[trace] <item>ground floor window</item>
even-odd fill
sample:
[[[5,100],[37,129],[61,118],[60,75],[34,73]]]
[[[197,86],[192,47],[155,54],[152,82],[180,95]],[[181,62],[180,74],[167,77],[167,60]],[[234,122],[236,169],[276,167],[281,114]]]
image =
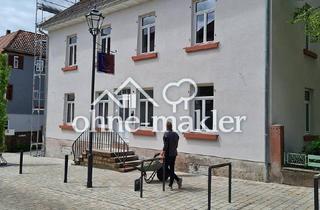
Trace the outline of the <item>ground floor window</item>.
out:
[[[205,86],[198,86],[198,90],[195,99],[194,97],[193,107],[194,129],[196,130],[203,131],[208,129],[212,130],[213,128],[213,111],[212,113],[214,106],[214,89],[213,85],[207,85]],[[201,124],[202,120],[204,123]]]
[[[153,118],[152,120],[153,114],[153,105],[144,94],[141,93],[139,94],[140,98],[139,96],[140,120],[140,126],[143,127],[152,127],[153,125]],[[153,90],[151,89],[145,89],[146,94],[147,93],[150,98],[153,98]]]
[[[100,126],[107,125],[108,123],[108,105],[109,99],[108,101],[108,96],[106,93],[97,104],[96,107],[96,116],[99,117],[97,121],[99,127]],[[102,93],[103,92],[98,92],[97,95],[98,98]],[[102,119],[102,117],[104,119],[104,123]]]
[[[71,124],[73,122],[74,118],[75,100],[75,94],[73,93],[67,93],[69,94],[65,94],[65,108],[64,123],[69,124]]]

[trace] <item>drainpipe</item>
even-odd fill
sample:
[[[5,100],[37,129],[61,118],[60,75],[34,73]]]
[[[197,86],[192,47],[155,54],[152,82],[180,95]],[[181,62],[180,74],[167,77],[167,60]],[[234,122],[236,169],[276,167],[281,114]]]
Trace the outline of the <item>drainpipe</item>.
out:
[[[271,45],[270,47],[271,41],[271,8],[272,0],[266,0],[266,37],[265,46],[266,50],[265,57],[265,173],[264,178],[267,183],[269,180],[269,170],[270,166],[269,161],[270,160],[269,155],[270,154],[269,135],[270,127],[269,129],[270,123],[270,86],[271,64],[271,49],[270,51]]]

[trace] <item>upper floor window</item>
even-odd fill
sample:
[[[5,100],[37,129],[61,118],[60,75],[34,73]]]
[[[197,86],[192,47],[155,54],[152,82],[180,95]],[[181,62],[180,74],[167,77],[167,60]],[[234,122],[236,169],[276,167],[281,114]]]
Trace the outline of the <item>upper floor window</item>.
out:
[[[217,0],[196,0],[193,5],[194,21],[193,19],[194,24],[193,29],[194,27],[194,43],[204,43],[215,40],[214,39],[215,21],[215,13],[214,9],[215,1]]]
[[[75,95],[72,93],[68,94],[65,94],[65,110],[64,123],[69,124],[71,124],[73,122],[74,118],[75,100]]]
[[[20,68],[19,67],[19,56],[14,56],[13,64],[13,68],[16,69]]]
[[[194,113],[194,129],[196,130],[205,131],[208,129],[212,130],[213,128],[213,111],[212,113],[214,106],[214,89],[213,85],[208,85],[210,86],[198,86],[198,91],[196,96],[194,99],[193,109]],[[202,125],[201,122],[205,122]]]
[[[146,53],[153,52],[155,49],[155,15],[150,15],[146,16],[142,16],[140,19],[140,53]]]
[[[76,65],[77,61],[77,36],[75,35],[71,36],[68,37],[67,48],[67,62],[68,66],[72,66]]]
[[[110,53],[111,47],[111,27],[106,27],[108,28],[103,28],[101,31],[101,51],[104,53]]]

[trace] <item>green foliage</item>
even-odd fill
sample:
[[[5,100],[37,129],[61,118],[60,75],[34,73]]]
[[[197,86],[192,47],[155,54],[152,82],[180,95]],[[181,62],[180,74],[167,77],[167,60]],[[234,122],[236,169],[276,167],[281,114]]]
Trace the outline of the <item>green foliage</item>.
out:
[[[320,7],[313,7],[310,5],[306,3],[303,7],[299,8],[296,9],[294,13],[292,23],[294,24],[298,23],[302,23],[306,26],[305,29],[305,34],[309,36],[311,41],[314,42],[320,42]]]
[[[320,155],[320,139],[318,140],[317,140],[310,142],[305,146],[304,151],[306,154],[319,155]]]
[[[5,97],[6,90],[8,85],[9,74],[10,70],[8,63],[8,56],[5,54],[0,54],[0,153],[4,151],[5,149],[5,127],[7,123],[7,112],[6,107],[7,101]]]

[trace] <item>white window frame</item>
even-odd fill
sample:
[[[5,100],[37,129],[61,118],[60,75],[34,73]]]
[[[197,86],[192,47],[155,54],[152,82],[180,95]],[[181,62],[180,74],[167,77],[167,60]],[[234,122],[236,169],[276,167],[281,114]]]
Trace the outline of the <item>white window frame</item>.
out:
[[[214,7],[209,9],[197,12],[196,11],[196,4],[200,2],[207,1],[205,0],[193,0],[192,12],[193,14],[193,44],[201,44],[201,43],[197,43],[197,16],[200,15],[204,15],[204,22],[203,41],[202,43],[206,43],[214,41],[214,40],[207,41],[207,21],[208,14],[212,12],[215,14],[215,4]],[[215,1],[217,0],[213,0]],[[215,22],[215,19],[214,20]]]
[[[212,100],[213,104],[213,110],[214,108],[214,85],[208,84],[210,85],[198,85],[198,87],[208,87],[212,86],[213,92],[213,96],[198,96],[194,97],[192,107],[193,107],[192,112],[193,110],[193,118],[194,122],[196,122],[199,127],[200,128],[196,128],[194,124],[192,126],[194,130],[194,131],[199,132],[203,132],[207,130],[203,129],[200,123],[201,121],[199,123],[195,121],[197,120],[196,117],[195,102],[197,101],[201,101],[202,105],[202,111],[201,115],[200,120],[205,118],[206,116],[206,101]]]
[[[139,17],[139,49],[139,53],[142,54],[155,52],[156,45],[155,42],[157,40],[154,40],[154,49],[152,52],[150,49],[150,31],[152,27],[155,27],[155,34],[156,32],[156,25],[154,21],[154,23],[143,26],[143,18],[150,17],[150,16],[154,16],[156,20],[156,15],[154,13],[150,13]],[[143,30],[146,29],[148,30],[147,35],[147,52],[142,52],[143,50]]]
[[[18,69],[19,67],[19,56],[14,56],[13,59],[13,67],[14,69]]]
[[[310,89],[305,89],[304,93],[304,95],[307,91],[309,95],[309,100],[306,100],[305,96],[304,96],[305,112],[305,132],[306,134],[310,134],[311,133],[312,121],[312,90]],[[306,110],[307,108],[306,107],[308,106],[308,120],[309,128],[307,128],[307,123],[306,125],[307,121],[306,117],[307,115]]]
[[[44,69],[44,60],[42,59],[37,59],[36,62],[36,72],[38,73],[42,73]]]
[[[77,35],[71,35],[67,37],[67,51],[66,62],[66,66],[75,66],[77,63],[77,47],[78,39]],[[70,39],[75,37],[76,38],[76,42],[74,43],[70,43]],[[73,54],[71,56],[70,54],[71,48],[74,50],[72,50]],[[71,58],[71,63],[70,60],[70,56]]]
[[[107,29],[110,28],[110,33],[106,35],[102,35],[102,34],[101,32],[100,34],[100,38],[101,52],[103,52],[103,49],[106,54],[107,53],[108,45],[108,39],[110,39],[110,46],[111,44],[111,36],[112,30],[111,26],[106,26],[100,31],[102,32],[103,29]],[[104,49],[102,48],[102,44],[104,38],[106,41],[106,49]]]
[[[147,97],[145,98],[141,98],[140,92],[139,94],[139,117],[141,116],[141,112],[144,111],[145,113],[145,120],[144,118],[145,122],[143,123],[140,118],[140,127],[145,128],[151,128],[153,127],[149,124],[153,122],[148,122],[149,116],[149,103],[153,106],[153,110],[152,117],[154,116],[154,108],[153,103],[149,101]],[[149,89],[143,89],[146,91],[153,91],[153,95],[154,94],[154,90],[151,88],[147,88]],[[145,108],[143,111],[141,108],[141,103],[143,103],[145,104]]]
[[[104,128],[107,128],[108,123],[107,116],[108,118],[109,108],[109,96],[108,99],[101,99],[96,105],[96,116],[99,117],[103,117],[105,120],[104,124],[105,124]],[[100,111],[99,106],[101,103],[102,105],[102,113],[103,111],[102,115],[98,112]],[[102,92],[99,92],[95,95],[97,95],[98,98]],[[102,128],[101,124],[97,124],[97,128],[98,127]],[[107,107],[107,113],[105,113],[106,109],[106,105]]]
[[[69,93],[65,94],[65,113],[64,120],[65,124],[72,124],[73,121],[75,116],[74,112],[75,110],[75,97],[74,93]],[[74,100],[70,100],[69,102],[68,97],[70,95],[73,94],[74,98]],[[68,121],[68,117],[70,114],[70,121]],[[69,110],[69,105],[70,107],[70,113],[68,112]]]

